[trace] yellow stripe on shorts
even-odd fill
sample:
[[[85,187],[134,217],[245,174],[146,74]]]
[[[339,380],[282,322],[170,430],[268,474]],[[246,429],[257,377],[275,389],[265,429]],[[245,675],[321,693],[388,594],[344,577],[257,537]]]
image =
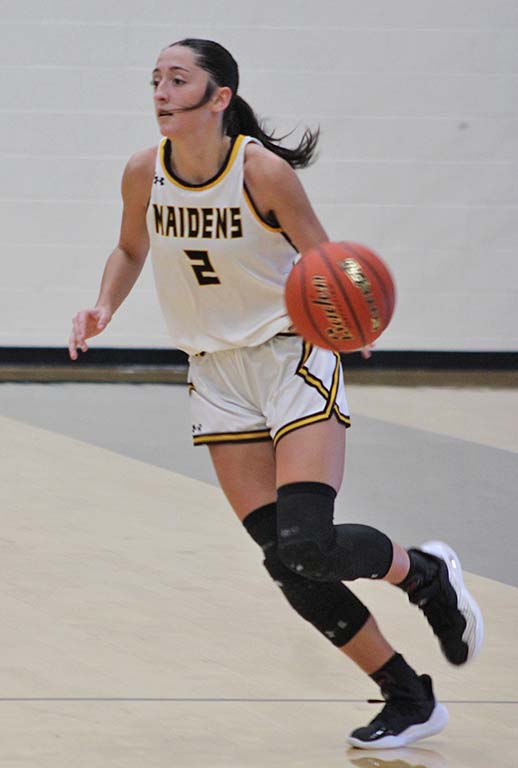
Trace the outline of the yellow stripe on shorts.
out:
[[[339,354],[335,352],[335,366],[330,391],[325,387],[324,383],[308,371],[306,364],[313,348],[308,342],[304,342],[304,348],[300,364],[295,374],[300,376],[304,379],[308,385],[315,387],[326,400],[326,404],[323,411],[293,421],[283,426],[276,434],[274,438],[274,446],[283,437],[287,434],[301,427],[329,419],[333,411],[339,420],[348,426],[350,423],[350,419],[341,413],[336,403],[336,398],[338,390],[341,362]]]
[[[271,439],[270,430],[258,430],[258,431],[226,433],[216,433],[193,436],[193,444],[196,445],[208,444],[227,443],[249,442],[256,441],[262,441]]]

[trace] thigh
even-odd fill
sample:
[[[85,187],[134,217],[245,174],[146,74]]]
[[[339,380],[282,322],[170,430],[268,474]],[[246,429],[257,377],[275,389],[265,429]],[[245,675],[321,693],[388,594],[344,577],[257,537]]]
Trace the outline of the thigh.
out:
[[[321,482],[330,485],[338,492],[342,483],[345,463],[345,446],[346,432],[345,425],[333,416],[329,419],[302,427],[285,435],[278,443],[276,449],[276,481],[277,487],[293,482]]]
[[[257,508],[276,501],[275,462],[273,444],[270,440],[262,442],[243,443],[239,444],[222,443],[209,446],[211,458],[222,489],[240,520]]]

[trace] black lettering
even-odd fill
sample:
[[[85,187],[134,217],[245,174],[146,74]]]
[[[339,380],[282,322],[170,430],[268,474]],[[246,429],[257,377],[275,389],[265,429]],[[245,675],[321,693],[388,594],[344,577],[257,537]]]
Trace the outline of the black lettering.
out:
[[[201,234],[202,238],[211,238],[212,235],[214,210],[211,208],[202,208],[202,230]]]
[[[230,236],[232,239],[239,238],[243,237],[242,227],[241,214],[239,206],[230,208],[231,219],[231,223]]]
[[[188,220],[188,238],[195,238],[199,236],[200,222],[200,215],[198,209],[194,208],[187,208]]]
[[[157,234],[164,235],[163,211],[163,206],[158,206],[157,204],[153,204],[154,215],[155,225],[155,230]]]
[[[223,209],[216,209],[216,238],[220,238],[220,235],[227,239],[227,209],[225,208]]]
[[[176,224],[175,210],[173,206],[167,206],[168,213],[167,218],[166,233],[165,231],[166,236],[170,236],[170,230],[172,229],[174,238],[177,237]]]

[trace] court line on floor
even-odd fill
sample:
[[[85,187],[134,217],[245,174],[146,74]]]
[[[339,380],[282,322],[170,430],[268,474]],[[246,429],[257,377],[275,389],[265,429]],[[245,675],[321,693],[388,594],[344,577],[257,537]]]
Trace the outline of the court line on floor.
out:
[[[17,702],[97,702],[101,703],[106,702],[194,703],[330,703],[367,703],[367,699],[349,699],[339,698],[335,699],[301,698],[252,698],[196,697],[0,697],[0,703]],[[518,705],[518,700],[454,700],[441,698],[441,702],[445,704],[469,704]]]

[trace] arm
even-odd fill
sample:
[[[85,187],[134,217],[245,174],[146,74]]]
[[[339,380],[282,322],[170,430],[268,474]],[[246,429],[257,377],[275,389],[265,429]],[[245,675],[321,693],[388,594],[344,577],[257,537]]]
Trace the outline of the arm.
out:
[[[102,332],[131,290],[137,279],[145,262],[149,248],[149,240],[146,223],[146,213],[153,176],[156,150],[150,149],[137,153],[128,161],[123,175],[122,186],[123,210],[119,242],[109,257],[103,273],[99,295],[94,308],[82,310],[76,314],[72,321],[73,327],[69,342],[69,353],[72,360],[77,360],[79,349],[84,352],[88,350],[87,339]]]
[[[262,214],[274,213],[282,229],[288,236],[299,252],[303,253],[315,246],[329,239],[313,209],[304,189],[296,173],[286,161],[266,149],[255,144],[251,144],[246,147],[245,166],[245,179],[254,200]]]
[[[255,144],[251,144],[246,147],[245,166],[245,179],[256,204],[263,215],[274,213],[282,229],[288,236],[299,252],[303,253],[321,243],[330,240],[315,213],[300,181],[296,173],[286,161],[267,150]],[[371,356],[371,351],[374,345],[369,345],[360,352],[366,360]]]

